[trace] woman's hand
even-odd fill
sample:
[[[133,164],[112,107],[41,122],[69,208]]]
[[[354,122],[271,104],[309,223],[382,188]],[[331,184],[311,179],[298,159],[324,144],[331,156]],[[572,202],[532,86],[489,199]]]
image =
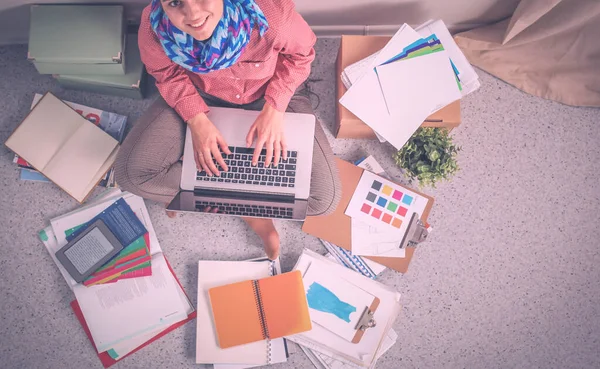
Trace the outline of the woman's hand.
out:
[[[272,164],[279,165],[280,156],[287,160],[287,147],[283,129],[283,121],[284,113],[277,110],[268,103],[265,103],[264,107],[249,131],[246,140],[247,147],[250,147],[256,139],[256,144],[252,161],[253,166],[257,165],[260,154],[263,147],[266,149],[265,164],[265,168]]]
[[[217,175],[221,175],[213,160],[213,156],[225,172],[229,170],[221,155],[221,151],[229,155],[231,153],[226,142],[219,131],[203,112],[192,118],[187,122],[190,127],[194,151],[194,157],[199,171],[204,170],[208,176]]]

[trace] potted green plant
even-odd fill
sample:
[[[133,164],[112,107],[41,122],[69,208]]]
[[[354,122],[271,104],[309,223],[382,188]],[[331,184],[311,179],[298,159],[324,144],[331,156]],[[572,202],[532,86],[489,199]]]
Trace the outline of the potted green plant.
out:
[[[448,180],[460,169],[455,159],[460,148],[454,145],[451,137],[446,129],[426,127],[427,128],[419,128],[404,146],[394,156],[397,165],[404,169],[411,181],[415,179],[419,181],[420,186],[428,186],[435,187],[436,182],[443,180]]]

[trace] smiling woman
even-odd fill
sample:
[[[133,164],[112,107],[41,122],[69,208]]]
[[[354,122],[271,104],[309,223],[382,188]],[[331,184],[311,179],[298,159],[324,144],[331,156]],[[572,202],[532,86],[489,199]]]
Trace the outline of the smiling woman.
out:
[[[172,24],[198,41],[204,41],[210,38],[222,17],[224,4],[222,0],[189,1],[173,0],[162,0],[162,7],[165,13]]]
[[[116,164],[116,179],[123,189],[152,200],[167,203],[178,193],[182,167],[180,159],[183,152],[186,124],[190,129],[197,168],[208,176],[222,177],[228,169],[221,153],[230,154],[228,144],[206,114],[211,106],[260,110],[261,112],[247,134],[246,143],[248,147],[254,146],[253,165],[257,165],[260,151],[264,149],[266,153],[263,165],[267,167],[287,157],[286,138],[283,133],[283,119],[285,111],[314,114],[310,101],[301,86],[310,73],[311,64],[315,57],[314,46],[317,37],[296,10],[292,0],[154,0],[143,11],[139,32],[140,53],[147,70],[155,78],[161,97],[140,117],[122,145]],[[320,123],[316,121],[308,215],[321,215],[333,212],[339,202],[341,190],[337,168],[332,151]],[[263,241],[267,255],[274,260],[279,254],[279,237],[270,219],[245,218],[246,222],[256,231]]]

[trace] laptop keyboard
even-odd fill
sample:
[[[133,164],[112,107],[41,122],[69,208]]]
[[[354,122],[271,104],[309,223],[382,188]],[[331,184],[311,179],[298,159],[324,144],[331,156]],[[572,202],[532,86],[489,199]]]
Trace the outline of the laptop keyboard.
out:
[[[260,205],[256,205],[238,204],[218,202],[200,201],[196,201],[196,207],[197,211],[204,212],[207,207],[212,209],[217,208],[219,209],[219,214],[224,214],[244,216],[252,216],[273,218],[292,219],[293,213],[293,208],[289,207],[266,206]]]
[[[197,172],[196,180],[215,182],[247,184],[276,187],[295,188],[296,179],[297,151],[287,151],[287,159],[280,158],[280,163],[276,166],[272,164],[268,167],[264,166],[266,152],[266,148],[261,151],[257,166],[251,166],[254,150],[253,148],[239,147],[231,147],[230,145],[229,150],[233,153],[229,155],[222,153],[222,156],[228,168],[228,172],[224,172],[222,167],[214,159],[213,161],[220,172],[220,176],[208,176],[205,171]]]

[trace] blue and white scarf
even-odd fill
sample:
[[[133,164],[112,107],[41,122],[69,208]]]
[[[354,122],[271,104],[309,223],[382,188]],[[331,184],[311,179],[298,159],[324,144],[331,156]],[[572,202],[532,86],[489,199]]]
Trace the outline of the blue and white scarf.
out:
[[[199,41],[180,30],[171,23],[158,0],[152,0],[150,18],[152,28],[158,37],[166,54],[172,61],[190,71],[203,74],[213,71],[227,68],[235,64],[245,49],[250,39],[254,26],[257,25],[261,36],[268,30],[268,23],[263,13],[254,0],[224,0],[223,15],[211,37],[205,41]]]

